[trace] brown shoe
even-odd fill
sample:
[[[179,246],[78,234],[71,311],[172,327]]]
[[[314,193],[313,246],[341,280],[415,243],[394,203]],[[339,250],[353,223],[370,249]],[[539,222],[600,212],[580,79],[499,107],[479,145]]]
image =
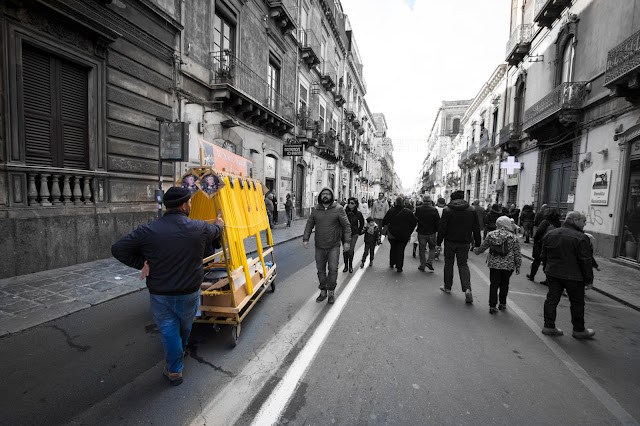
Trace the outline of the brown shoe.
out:
[[[172,373],[168,371],[168,367],[165,365],[163,372],[163,374],[169,381],[170,385],[175,386],[177,386],[183,383],[183,381],[182,372],[178,372]]]

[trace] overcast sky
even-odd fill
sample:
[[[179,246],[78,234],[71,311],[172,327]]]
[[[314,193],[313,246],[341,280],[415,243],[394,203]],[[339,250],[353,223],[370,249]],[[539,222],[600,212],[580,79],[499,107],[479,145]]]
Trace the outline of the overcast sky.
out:
[[[510,2],[506,0],[341,0],[344,11],[349,17],[364,66],[364,77],[367,84],[366,100],[372,113],[384,113],[389,127],[388,134],[394,141],[395,168],[405,188],[412,187],[426,153],[425,142],[438,109],[443,100],[473,99],[505,56],[505,48],[509,35],[509,14]]]

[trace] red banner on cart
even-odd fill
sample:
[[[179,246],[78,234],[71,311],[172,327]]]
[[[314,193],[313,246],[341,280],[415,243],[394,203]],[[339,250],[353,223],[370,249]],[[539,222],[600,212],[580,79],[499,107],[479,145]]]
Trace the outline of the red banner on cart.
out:
[[[238,175],[249,177],[251,174],[252,162],[221,147],[211,142],[199,138],[200,146],[204,152],[204,165],[219,170]]]

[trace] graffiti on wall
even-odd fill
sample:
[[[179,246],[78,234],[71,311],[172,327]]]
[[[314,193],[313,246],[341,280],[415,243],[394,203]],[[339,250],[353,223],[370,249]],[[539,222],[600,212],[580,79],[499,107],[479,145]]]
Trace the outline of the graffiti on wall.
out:
[[[602,213],[600,209],[596,207],[590,206],[587,212],[583,211],[582,213],[586,216],[586,223],[590,225],[603,225],[604,221],[603,220]]]

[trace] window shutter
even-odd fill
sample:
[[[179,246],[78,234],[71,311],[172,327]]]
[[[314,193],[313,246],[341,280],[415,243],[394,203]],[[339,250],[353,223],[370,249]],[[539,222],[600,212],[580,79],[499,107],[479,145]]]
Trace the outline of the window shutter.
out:
[[[61,99],[60,115],[62,130],[63,166],[67,168],[87,169],[87,141],[88,137],[87,120],[87,74],[85,70],[69,63],[62,62],[60,75]]]
[[[53,166],[53,155],[51,147],[51,138],[54,133],[52,99],[51,93],[52,89],[51,82],[52,68],[51,59],[48,55],[24,45],[23,54],[23,86],[24,130],[26,149],[26,164],[40,166]]]

